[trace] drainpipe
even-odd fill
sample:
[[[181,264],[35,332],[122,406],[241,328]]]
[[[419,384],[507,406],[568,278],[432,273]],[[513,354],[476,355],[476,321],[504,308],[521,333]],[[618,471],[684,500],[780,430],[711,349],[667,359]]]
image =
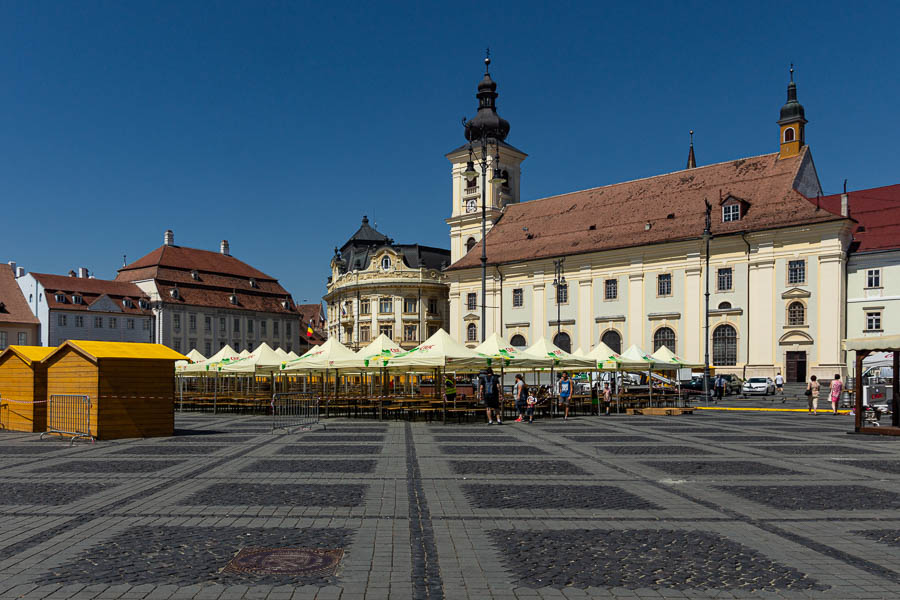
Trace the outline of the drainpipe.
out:
[[[499,306],[499,320],[498,327],[500,336],[503,337],[503,300],[502,295],[503,281],[503,277],[502,272],[499,265],[496,265],[495,268],[497,272],[498,276],[499,284],[499,296],[498,300]]]
[[[749,358],[750,336],[751,327],[750,326],[750,270],[750,258],[751,246],[745,237],[747,233],[742,233],[741,237],[747,247],[747,258],[746,313],[746,331],[745,335],[746,343],[746,354],[742,374],[742,379],[746,382],[746,369]]]

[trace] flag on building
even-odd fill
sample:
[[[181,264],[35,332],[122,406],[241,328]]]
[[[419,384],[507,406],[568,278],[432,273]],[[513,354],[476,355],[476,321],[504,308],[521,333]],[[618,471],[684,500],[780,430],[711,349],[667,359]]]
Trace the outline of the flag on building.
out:
[[[306,333],[307,337],[312,337],[313,333],[313,330],[311,320],[309,323],[308,321]]]

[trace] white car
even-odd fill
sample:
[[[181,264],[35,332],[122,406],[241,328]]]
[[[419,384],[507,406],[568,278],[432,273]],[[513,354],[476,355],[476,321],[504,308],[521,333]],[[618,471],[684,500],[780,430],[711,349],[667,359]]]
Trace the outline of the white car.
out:
[[[742,395],[750,395],[754,394],[771,395],[775,394],[775,383],[770,377],[751,377],[743,383],[742,390]]]

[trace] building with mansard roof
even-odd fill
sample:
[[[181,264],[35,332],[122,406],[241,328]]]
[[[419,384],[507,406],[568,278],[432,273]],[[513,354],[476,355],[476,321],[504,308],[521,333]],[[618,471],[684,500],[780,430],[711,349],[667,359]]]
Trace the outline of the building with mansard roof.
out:
[[[228,242],[223,239],[218,252],[179,246],[175,244],[173,231],[167,230],[164,236],[164,244],[141,258],[120,268],[115,281],[133,283],[149,297],[154,317],[153,341],[164,344],[180,352],[196,349],[205,356],[211,355],[227,344],[237,351],[256,348],[263,341],[272,347],[302,353],[310,344],[305,332],[306,324],[301,322],[300,313],[291,296],[279,283],[277,279],[232,256]]]
[[[450,288],[450,334],[473,347],[492,331],[500,334],[523,347],[545,336],[564,349],[590,349],[601,341],[616,350],[635,344],[651,352],[664,345],[691,361],[703,362],[708,338],[710,361],[718,370],[746,377],[784,375],[791,381],[804,381],[811,373],[829,379],[835,373],[847,372],[840,345],[846,317],[844,276],[853,223],[846,215],[825,210],[815,202],[822,190],[805,136],[805,110],[798,100],[792,69],[787,98],[773,129],[773,153],[698,167],[692,142],[685,170],[522,202],[520,166],[526,155],[505,143],[510,124],[497,119],[496,85],[487,73],[478,86],[478,114],[467,126],[468,143],[449,153],[452,185],[450,227],[452,264],[445,272]],[[501,173],[485,191],[486,237],[481,236],[481,177],[471,178],[473,155],[478,159],[480,136],[487,130],[491,173]],[[703,236],[708,213],[711,218],[709,256]],[[708,330],[704,306],[706,278],[710,281]]]
[[[360,227],[340,248],[336,248],[331,264],[332,275],[328,279],[327,292],[324,298],[327,308],[327,334],[349,347],[358,349],[382,333],[405,348],[415,347],[439,329],[448,327],[448,288],[440,271],[450,263],[450,251],[416,244],[398,244],[369,225],[368,218],[364,216]]]

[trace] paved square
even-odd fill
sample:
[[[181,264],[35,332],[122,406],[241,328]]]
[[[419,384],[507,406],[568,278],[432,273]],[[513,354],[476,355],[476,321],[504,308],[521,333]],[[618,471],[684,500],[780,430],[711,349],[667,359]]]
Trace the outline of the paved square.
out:
[[[848,436],[849,418],[788,413],[709,412],[683,417],[581,417],[502,425],[330,419],[312,430],[273,434],[268,419],[238,415],[178,414],[176,437],[68,444],[23,433],[0,432],[0,600],[229,600],[476,599],[567,600],[597,598],[895,598],[900,585],[900,443],[894,439]],[[227,566],[237,556],[254,558],[255,570]],[[327,556],[338,562],[333,570],[319,568]]]

